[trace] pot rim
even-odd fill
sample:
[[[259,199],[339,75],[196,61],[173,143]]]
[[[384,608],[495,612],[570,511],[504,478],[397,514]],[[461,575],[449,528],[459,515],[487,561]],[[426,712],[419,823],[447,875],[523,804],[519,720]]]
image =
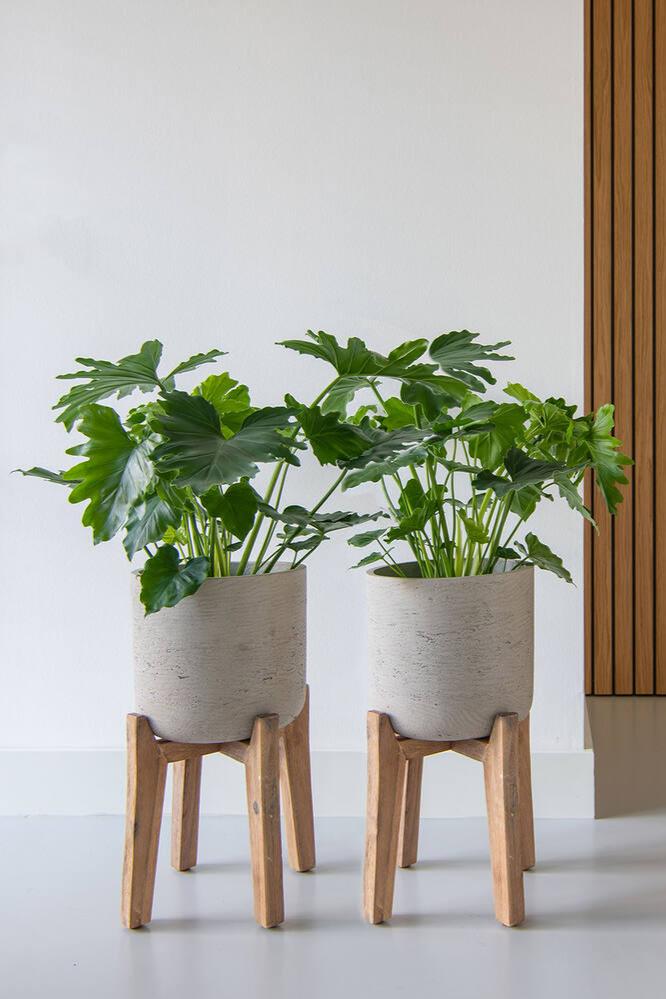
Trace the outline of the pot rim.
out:
[[[308,568],[304,565],[299,565],[294,568],[287,562],[278,562],[270,573],[260,573],[254,574],[250,571],[253,567],[254,563],[249,563],[243,575],[213,576],[206,577],[200,585],[199,589],[208,583],[230,583],[233,581],[237,583],[247,580],[269,579],[274,576],[282,576],[289,573],[292,573],[301,575],[306,574]],[[140,578],[140,568],[132,571],[131,575],[138,582]],[[239,564],[232,562],[232,566]]]
[[[400,576],[383,572],[382,569],[387,570],[388,566],[376,567],[366,570],[366,574],[369,579],[391,582],[399,582],[405,584],[423,583],[432,584],[453,584],[473,580],[499,581],[513,575],[528,572],[533,574],[535,565],[525,565],[518,568],[485,574],[445,577]],[[407,568],[418,565],[414,560],[396,563],[401,568]]]
[[[267,586],[272,578],[286,576],[292,574],[305,577],[307,572],[307,566],[298,565],[293,570],[288,562],[278,562],[270,572],[259,572],[255,574],[245,571],[242,576],[206,576],[202,584],[185,600],[190,600],[203,590],[205,586],[209,589],[213,586],[225,585],[230,586],[249,585],[250,580],[254,581],[255,585],[262,586]],[[138,588],[141,584],[140,569],[134,569],[131,576],[133,586]],[[253,562],[247,568],[252,569]],[[231,562],[232,566],[239,563]],[[183,602],[179,601],[178,606]]]

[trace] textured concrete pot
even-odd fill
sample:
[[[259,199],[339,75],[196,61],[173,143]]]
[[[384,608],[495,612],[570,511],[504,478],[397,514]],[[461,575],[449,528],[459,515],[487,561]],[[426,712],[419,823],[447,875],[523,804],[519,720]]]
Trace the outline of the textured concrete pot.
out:
[[[232,741],[249,738],[256,715],[278,713],[281,727],[291,722],[300,712],[305,699],[306,627],[306,567],[288,571],[288,566],[279,566],[270,574],[208,578],[196,593],[175,606],[146,617],[139,601],[139,580],[134,580],[134,647],[136,712],[147,716],[156,735],[170,740],[197,743]]]
[[[488,736],[497,713],[516,712],[522,720],[530,711],[533,692],[533,567],[522,567],[514,571],[474,577],[426,579],[416,575],[416,564],[405,564],[401,568],[410,574],[407,578],[397,577],[383,567],[368,572],[370,708],[390,715],[395,730],[405,737],[429,740],[458,740]]]

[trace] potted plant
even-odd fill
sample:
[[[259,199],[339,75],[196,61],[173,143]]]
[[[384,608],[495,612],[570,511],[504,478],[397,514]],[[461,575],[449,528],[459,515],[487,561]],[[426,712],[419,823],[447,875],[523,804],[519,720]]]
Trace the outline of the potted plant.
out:
[[[37,467],[22,472],[66,486],[71,503],[86,502],[82,523],[92,529],[94,544],[108,541],[121,532],[128,559],[144,558],[133,576],[136,711],[148,717],[155,734],[170,740],[199,743],[226,742],[249,738],[254,717],[263,713],[277,713],[283,726],[299,715],[305,695],[306,582],[304,562],[331,533],[381,516],[321,510],[342,479],[341,473],[312,508],[283,504],[286,478],[307,445],[294,406],[254,407],[247,388],[225,372],[211,375],[189,392],[175,387],[180,376],[223,356],[217,349],[191,357],[165,374],[159,372],[162,344],[154,339],[117,363],[78,357],[79,370],[58,377],[77,382],[55,405],[58,421],[84,438],[66,452],[79,460],[69,470],[54,472]],[[138,391],[155,397],[118,409],[100,403],[109,398],[123,399]],[[263,464],[271,474],[261,495],[251,483]],[[313,429],[314,451],[326,456],[326,441]],[[328,396],[325,388],[316,404]]]
[[[587,470],[592,470],[604,504],[613,514],[622,498],[618,486],[627,481],[622,468],[630,462],[613,436],[613,405],[603,405],[594,413],[576,417],[576,407],[554,396],[543,401],[518,383],[507,384],[503,401],[484,398],[486,387],[496,382],[486,362],[512,360],[501,352],[509,342],[481,345],[476,334],[464,330],[401,344],[384,357],[354,337],[344,347],[331,334],[309,332],[307,340],[284,341],[284,346],[329,362],[337,374],[323,402],[298,415],[306,435],[321,419],[329,422],[329,445],[337,441],[342,490],[370,482],[380,483],[391,523],[363,531],[350,539],[351,546],[373,549],[356,564],[368,567],[370,707],[390,716],[395,730],[410,738],[451,741],[487,737],[496,714],[515,711],[522,720],[530,711],[533,683],[533,567],[545,568],[571,583],[571,576],[558,556],[525,525],[542,500],[563,499],[574,511],[594,523],[579,493]],[[391,449],[379,442],[370,459],[361,441],[376,433],[391,436]],[[395,545],[407,547],[412,559],[402,559]],[[399,385],[399,395],[391,394],[390,383]],[[357,461],[355,446],[365,459]]]

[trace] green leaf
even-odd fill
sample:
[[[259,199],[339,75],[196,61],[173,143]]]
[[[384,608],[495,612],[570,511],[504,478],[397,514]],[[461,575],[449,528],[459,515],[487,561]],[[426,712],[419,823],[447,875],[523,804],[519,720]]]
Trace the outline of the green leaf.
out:
[[[484,381],[493,385],[496,380],[487,368],[479,365],[479,361],[492,360],[501,361],[514,359],[497,351],[509,345],[511,341],[504,341],[489,345],[476,343],[479,334],[465,330],[443,333],[433,341],[430,347],[430,356],[439,365],[442,370],[464,382],[476,391],[485,391]]]
[[[209,514],[221,520],[223,525],[229,532],[242,541],[249,533],[252,528],[258,507],[258,501],[256,492],[248,483],[243,481],[229,486],[225,492],[221,493],[218,487],[213,487],[201,497],[202,503]]]
[[[583,502],[577,488],[565,473],[555,473],[554,480],[557,486],[560,496],[564,498],[572,509],[578,512],[596,528],[596,524],[590,512]]]
[[[299,535],[297,539],[286,534],[279,534],[280,540],[285,543],[286,547],[291,550],[296,552],[303,551],[314,551],[323,542],[328,540],[327,535],[316,533],[305,537]]]
[[[481,490],[492,489],[500,498],[511,491],[517,491],[535,484],[540,484],[553,477],[555,473],[567,471],[566,467],[559,463],[533,459],[520,449],[514,447],[509,449],[505,457],[504,464],[511,479],[506,479],[484,470],[474,480],[474,487]]]
[[[366,448],[357,456],[340,463],[347,468],[359,468],[375,462],[381,462],[392,457],[397,453],[403,450],[405,446],[422,440],[430,435],[429,431],[413,427],[406,427],[389,432],[371,426],[368,422],[364,422],[359,429],[363,432],[366,439]]]
[[[146,441],[137,443],[124,429],[117,414],[111,408],[92,404],[85,411],[77,428],[89,441],[68,450],[68,454],[83,455],[87,459],[65,472],[65,479],[77,482],[69,496],[71,504],[89,500],[82,519],[83,525],[92,527],[94,544],[109,540],[126,522],[131,509],[144,495],[154,476],[154,469],[148,455],[153,445]]]
[[[334,412],[324,414],[319,406],[306,407],[302,406],[298,410],[298,418],[305,436],[309,442],[317,460],[323,465],[332,464],[358,456],[368,447],[368,438],[362,429],[340,420],[338,414]]]
[[[425,381],[415,380],[404,380],[401,389],[401,398],[403,402],[413,406],[420,405],[427,420],[434,421],[451,407],[459,405],[467,390],[467,386],[459,380],[437,375],[433,373]]]
[[[365,379],[361,379],[357,377],[340,377],[328,392],[321,405],[321,410],[323,414],[335,412],[345,416],[347,412],[347,408],[358,391],[366,386]]]
[[[512,403],[494,404],[491,417],[492,428],[487,432],[475,437],[470,443],[470,453],[473,458],[481,462],[485,469],[494,470],[498,468],[509,449],[516,446],[523,436],[523,429],[527,415],[521,406]]]
[[[521,403],[530,402],[539,402],[539,398],[519,383],[509,383],[504,389],[504,393],[517,400]]]
[[[321,534],[326,534],[371,521],[375,521],[385,516],[382,511],[369,514],[360,514],[352,512],[335,511],[326,513],[313,513],[301,506],[295,505],[287,506],[284,510],[279,511],[265,503],[259,502],[258,507],[260,511],[270,518],[289,526],[302,528],[307,527],[314,529]]]
[[[385,400],[384,405],[386,416],[381,420],[383,429],[389,432],[409,426],[413,427],[417,425],[414,406],[405,404],[402,400],[395,397],[390,397]]]
[[[350,568],[352,569],[366,566],[379,561],[383,561],[385,557],[385,554],[380,552],[373,552],[364,557]]]
[[[201,396],[214,406],[220,418],[223,427],[235,434],[248,414],[254,410],[250,403],[250,397],[248,387],[240,383],[224,372],[210,376],[194,389],[192,394]],[[227,432],[225,436],[231,435]]]
[[[206,492],[212,485],[231,483],[243,478],[252,478],[258,471],[257,462],[266,462],[282,458],[293,464],[299,463],[290,450],[296,445],[286,440],[278,431],[290,426],[291,410],[281,407],[260,409],[247,416],[238,432],[230,438],[225,438],[221,431],[219,415],[213,405],[202,397],[176,391],[164,395],[163,412],[153,419],[152,426],[165,440],[156,449],[153,456],[161,472],[175,474],[176,485],[189,485],[199,494]]]
[[[400,377],[411,365],[414,360],[422,355],[427,348],[427,341],[421,340],[408,341],[398,346],[386,357],[368,348],[364,342],[356,337],[349,338],[346,348],[340,344],[334,336],[323,331],[315,332],[307,330],[308,340],[290,340],[279,342],[282,346],[326,361],[332,365],[340,376],[373,376]],[[435,370],[433,365],[419,366],[429,373]]]
[[[519,550],[527,562],[551,572],[570,583],[574,582],[569,572],[564,566],[560,557],[553,553],[549,547],[538,539],[533,533],[528,533],[525,538],[526,544],[515,542],[515,548]]]
[[[348,472],[342,483],[343,492],[365,482],[378,482],[386,476],[392,476],[401,468],[406,466],[417,467],[423,464],[428,455],[427,449],[423,447],[416,447],[405,451],[383,461],[370,463],[364,467]]]
[[[530,485],[513,492],[510,503],[510,508],[512,513],[516,513],[522,520],[527,520],[531,517],[541,499],[545,496],[549,498],[547,493],[543,492],[539,486]]]
[[[36,477],[58,484],[64,485],[72,488],[75,484],[77,480],[72,481],[65,478],[65,472],[61,471],[55,472],[39,466],[36,466],[26,470],[22,469],[14,469],[13,472],[19,473],[24,476]]]
[[[167,528],[164,533],[163,540],[166,545],[174,545],[178,544],[182,546],[187,545],[188,541],[187,531],[184,526],[179,526],[176,528]]]
[[[489,536],[484,525],[462,512],[457,514],[465,526],[467,536],[470,541],[474,543],[485,543],[489,540]]]
[[[502,546],[498,546],[495,550],[495,554],[497,557],[512,561],[520,558],[518,552],[514,549]]]
[[[409,479],[401,491],[398,503],[400,511],[405,515],[408,515],[426,504],[426,496],[420,481],[417,479]]]
[[[176,547],[165,545],[158,550],[156,554],[147,560],[141,572],[141,591],[140,598],[147,614],[154,613],[165,607],[172,607],[185,597],[194,593],[208,576],[210,566],[207,558],[201,557],[193,558],[181,563]]]
[[[378,408],[375,404],[363,404],[354,413],[347,417],[347,421],[357,426],[361,424],[366,416],[370,418],[374,421]]]
[[[220,357],[225,356],[226,352],[219,349],[213,349],[205,353],[198,353],[193,355],[188,359],[180,363],[171,371],[167,377],[169,379],[173,379],[176,375],[193,370],[202,365],[214,362]]]
[[[603,496],[609,512],[614,515],[623,497],[617,486],[628,481],[621,467],[633,464],[631,459],[620,452],[620,441],[612,435],[614,424],[614,407],[611,403],[602,406],[590,417],[591,421],[587,427],[584,439],[595,474],[595,481]]]
[[[504,460],[505,467],[512,480],[514,488],[521,488],[532,483],[540,483],[552,478],[556,472],[565,470],[564,466],[558,463],[533,459],[520,449],[514,447],[509,449]]]
[[[129,559],[133,558],[137,551],[141,551],[146,545],[162,540],[168,530],[175,530],[180,522],[181,514],[157,494],[153,493],[131,509],[127,520],[126,533],[123,544]]]
[[[59,375],[58,379],[81,380],[85,383],[73,387],[57,401],[53,408],[62,410],[56,421],[61,422],[70,430],[85,408],[90,405],[110,396],[122,397],[128,395],[137,388],[144,392],[153,390],[161,385],[157,370],[161,358],[162,344],[157,340],[144,342],[138,353],[122,358],[117,363],[78,356],[76,361],[87,369],[71,373]]]
[[[365,547],[383,536],[386,530],[385,528],[384,528],[363,532],[353,536],[348,539],[348,544],[354,547]]]

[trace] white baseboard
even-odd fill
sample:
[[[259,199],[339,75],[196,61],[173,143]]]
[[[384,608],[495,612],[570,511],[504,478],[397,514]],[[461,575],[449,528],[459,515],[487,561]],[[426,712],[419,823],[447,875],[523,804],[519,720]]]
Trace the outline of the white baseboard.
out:
[[[120,750],[0,750],[0,815],[122,814],[124,810],[124,753]],[[594,816],[594,758],[591,750],[575,752],[542,752],[533,754],[533,780],[535,816],[543,818],[590,818]],[[422,811],[424,817],[469,817],[485,815],[482,770],[479,763],[449,752],[442,757],[428,758],[425,763]],[[362,752],[314,752],[312,757],[315,810],[320,816],[363,816],[365,808],[366,758]],[[244,814],[246,809],[243,767],[226,758],[214,756],[205,758],[201,810],[205,814]],[[170,808],[168,796],[165,811]]]

